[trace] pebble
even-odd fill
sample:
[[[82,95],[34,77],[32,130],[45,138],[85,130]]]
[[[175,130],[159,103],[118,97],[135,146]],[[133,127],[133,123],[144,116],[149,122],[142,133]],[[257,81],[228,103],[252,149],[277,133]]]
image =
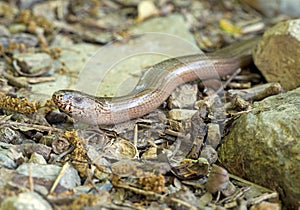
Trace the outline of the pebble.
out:
[[[142,21],[152,16],[155,16],[159,14],[159,10],[156,8],[155,4],[151,1],[145,0],[147,1],[141,1],[138,5],[138,21]]]
[[[24,163],[18,167],[16,171],[18,174],[26,176],[31,176],[34,178],[38,178],[48,180],[54,180],[56,179],[58,174],[60,173],[61,167],[54,165],[49,164],[47,165],[32,163]],[[61,178],[59,183],[64,187],[67,189],[72,189],[77,186],[80,185],[80,178],[78,174],[77,170],[70,166]],[[30,174],[29,172],[29,168],[31,172]]]
[[[52,150],[52,148],[43,144],[29,143],[22,143],[24,144],[17,145],[15,146],[15,150],[19,152],[22,152],[25,156],[29,155],[28,156],[32,154],[32,153],[36,153],[42,155],[45,160],[49,160],[50,155]]]
[[[299,61],[300,53],[300,18],[295,20],[289,20],[278,24],[268,30],[264,33],[263,38],[256,48],[253,53],[253,58],[255,64],[268,82],[278,82],[287,90],[291,90],[295,88],[300,86],[299,68],[300,64],[300,59]]]
[[[5,37],[11,36],[10,35],[10,33],[8,29],[6,29],[8,28],[2,25],[0,25],[0,37],[4,36]]]
[[[19,0],[18,3],[18,7],[21,9],[29,9],[35,4],[41,2],[41,0]]]
[[[200,156],[201,157],[206,159],[209,163],[210,164],[212,164],[216,162],[218,158],[218,155],[216,150],[210,145],[206,145],[202,150]]]
[[[23,209],[30,210],[52,210],[51,206],[43,197],[38,194],[34,192],[25,192],[17,195],[4,198],[4,199],[1,204],[0,209],[1,210],[25,210]]]
[[[21,136],[21,133],[18,131],[12,129],[8,127],[2,127],[4,128],[0,129],[0,139],[1,139],[0,141],[2,142],[16,144],[20,144],[23,140]]]
[[[24,33],[15,33],[17,34],[12,34],[11,39],[10,37],[10,42],[13,43],[23,44],[27,47],[26,48],[34,47],[37,46],[39,42],[37,37],[33,35]]]
[[[208,130],[206,142],[207,144],[212,146],[215,150],[219,144],[221,140],[221,136],[220,129],[219,125],[214,123],[209,123],[207,126]]]
[[[196,110],[180,109],[173,109],[169,111],[169,118],[175,120],[180,121],[184,120],[191,119],[193,115],[198,111]]]
[[[197,98],[198,89],[197,84],[185,84],[180,86],[173,91],[168,99],[168,106],[170,109],[175,108],[189,108],[193,107]]]
[[[11,153],[13,152],[8,149],[3,149],[1,144],[0,151],[0,168],[4,167],[9,169],[13,169],[17,167],[16,161],[15,160],[12,156]]]
[[[47,163],[43,156],[35,152],[33,153],[32,153],[30,158],[28,162],[32,163],[43,164],[47,164]]]
[[[191,124],[192,118],[197,112],[197,110],[179,109],[173,109],[168,112],[169,117],[168,121],[170,125],[173,130],[178,131],[190,130],[191,128]]]
[[[22,53],[20,54],[14,54],[13,59],[14,57],[14,66],[20,75],[27,76],[39,76],[44,74],[48,72],[51,68],[52,64],[52,60],[49,54],[43,53]]]

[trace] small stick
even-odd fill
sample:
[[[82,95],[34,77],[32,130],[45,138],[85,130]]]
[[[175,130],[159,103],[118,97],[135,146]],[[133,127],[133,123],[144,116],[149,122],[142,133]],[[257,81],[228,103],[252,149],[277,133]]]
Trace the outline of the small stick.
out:
[[[59,182],[63,176],[66,172],[67,170],[70,166],[70,165],[68,162],[64,164],[59,173],[51,188],[49,192],[49,194],[53,194],[53,193],[55,189],[59,183]]]

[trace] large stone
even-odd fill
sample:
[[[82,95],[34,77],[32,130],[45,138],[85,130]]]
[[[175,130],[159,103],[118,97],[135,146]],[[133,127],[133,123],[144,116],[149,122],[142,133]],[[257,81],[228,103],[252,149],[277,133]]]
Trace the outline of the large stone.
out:
[[[268,82],[279,82],[286,90],[290,90],[300,86],[300,76],[299,78],[300,66],[300,19],[295,20],[291,20],[284,22],[278,24],[265,32],[261,41],[257,46],[253,53],[253,57],[255,65],[256,65]]]
[[[221,161],[230,172],[247,179],[253,182],[275,190],[280,193],[281,198],[288,209],[295,209],[299,206],[300,190],[300,88],[292,91],[267,98],[262,101],[254,103],[253,108],[249,113],[240,116],[233,124],[230,133],[224,138],[224,142],[218,151],[219,157]]]

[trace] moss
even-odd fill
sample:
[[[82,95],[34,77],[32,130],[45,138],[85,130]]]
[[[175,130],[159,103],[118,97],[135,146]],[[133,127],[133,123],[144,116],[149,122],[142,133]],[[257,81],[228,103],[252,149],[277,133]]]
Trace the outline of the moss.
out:
[[[9,96],[3,96],[1,97],[0,98],[0,106],[1,108],[9,111],[18,112],[24,114],[31,114],[37,112],[37,111],[41,106],[42,105],[38,102],[30,101],[26,98],[16,98]]]
[[[32,33],[35,32],[37,26],[42,28],[45,30],[46,34],[51,34],[54,28],[54,25],[44,17],[42,16],[37,16],[33,14],[30,10],[21,10],[19,14],[14,20],[15,23],[22,23],[26,25],[28,31]]]
[[[85,141],[80,137],[79,137],[77,132],[75,131],[65,131],[62,137],[63,138],[67,139],[67,140],[70,144],[74,146],[74,149],[69,156],[72,161],[72,164],[75,166],[79,173],[81,177],[87,177],[87,172],[88,174],[90,160],[89,159],[85,148],[84,147],[83,141]]]
[[[158,193],[162,193],[166,192],[165,183],[165,179],[163,175],[161,174],[156,175],[154,174],[150,174],[143,177],[139,178],[138,183],[142,185],[143,186],[143,190],[148,191],[152,191]]]

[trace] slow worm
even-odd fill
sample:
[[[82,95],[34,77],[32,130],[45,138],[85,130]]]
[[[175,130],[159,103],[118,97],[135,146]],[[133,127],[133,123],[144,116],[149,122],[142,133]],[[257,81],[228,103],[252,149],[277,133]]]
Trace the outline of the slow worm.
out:
[[[53,94],[52,99],[61,111],[80,121],[88,124],[109,125],[119,123],[145,115],[155,109],[164,102],[175,88],[184,83],[198,79],[203,80],[220,77],[233,74],[236,69],[248,65],[252,60],[251,51],[260,38],[255,38],[230,45],[213,53],[209,53],[205,55],[190,55],[168,59],[152,66],[142,75],[138,83],[132,92],[127,95],[119,97],[98,97],[74,90],[59,90]]]

